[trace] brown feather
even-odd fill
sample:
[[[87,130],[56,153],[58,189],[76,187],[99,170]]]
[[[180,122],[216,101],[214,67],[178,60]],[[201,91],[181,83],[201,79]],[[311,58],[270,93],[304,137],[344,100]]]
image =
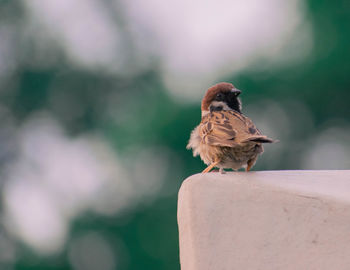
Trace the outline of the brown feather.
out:
[[[226,111],[214,112],[210,113],[203,117],[199,129],[199,134],[203,142],[210,145],[232,147],[249,141],[264,142],[273,142],[273,140],[261,134],[250,119],[239,113],[232,110],[233,111]]]

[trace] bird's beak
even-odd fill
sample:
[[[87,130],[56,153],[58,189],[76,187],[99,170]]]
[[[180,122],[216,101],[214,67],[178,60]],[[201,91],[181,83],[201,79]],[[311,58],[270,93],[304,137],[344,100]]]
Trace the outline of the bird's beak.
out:
[[[230,91],[235,94],[237,97],[241,92],[241,90],[235,88]]]

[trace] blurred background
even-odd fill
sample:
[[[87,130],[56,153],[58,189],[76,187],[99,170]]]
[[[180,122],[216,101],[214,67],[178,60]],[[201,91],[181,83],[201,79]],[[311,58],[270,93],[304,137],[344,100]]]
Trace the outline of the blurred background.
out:
[[[350,169],[350,68],[349,1],[291,0],[205,1],[111,0],[0,0],[0,270],[46,270],[179,269],[176,211],[177,193],[183,179],[204,169],[204,164],[185,149],[191,131],[200,120],[200,100],[209,86],[221,81],[233,82],[242,91],[243,112],[254,121],[264,134],[281,141],[277,144],[269,145],[253,170],[318,169]]]

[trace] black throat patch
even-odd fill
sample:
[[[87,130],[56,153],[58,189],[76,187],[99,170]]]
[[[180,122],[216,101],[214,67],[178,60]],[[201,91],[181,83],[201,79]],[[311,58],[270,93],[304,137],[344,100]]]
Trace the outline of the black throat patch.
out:
[[[236,97],[233,93],[229,93],[225,96],[225,100],[228,106],[232,109],[240,113],[241,113],[240,106],[240,102],[237,96]]]

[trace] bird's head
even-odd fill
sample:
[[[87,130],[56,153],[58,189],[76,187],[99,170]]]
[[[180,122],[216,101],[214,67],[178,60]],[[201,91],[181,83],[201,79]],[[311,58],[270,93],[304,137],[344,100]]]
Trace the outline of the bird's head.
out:
[[[202,116],[214,111],[230,110],[234,110],[241,113],[241,102],[238,97],[241,91],[237,89],[230,83],[221,82],[209,88],[206,93],[202,101],[201,108],[202,112]]]

